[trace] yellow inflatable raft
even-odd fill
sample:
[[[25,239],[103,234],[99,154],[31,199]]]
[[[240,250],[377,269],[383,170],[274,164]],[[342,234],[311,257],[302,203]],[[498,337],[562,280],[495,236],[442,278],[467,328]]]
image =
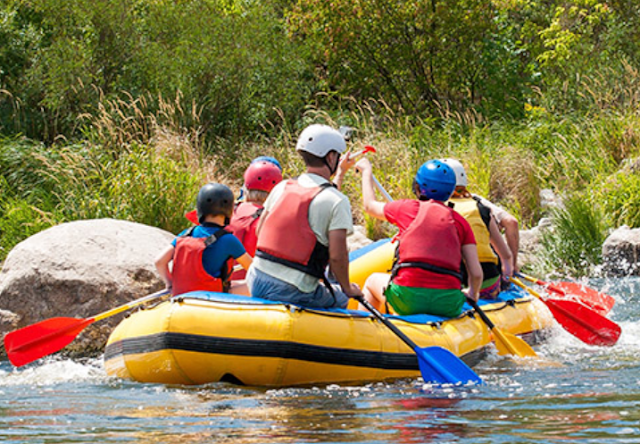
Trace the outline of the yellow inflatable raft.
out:
[[[223,381],[246,385],[275,387],[299,385],[372,381],[421,376],[415,353],[385,326],[366,312],[355,310],[318,310],[223,293],[193,292],[134,313],[118,325],[108,340],[104,358],[107,374],[138,381],[171,384],[201,384]],[[489,330],[469,307],[459,318],[449,319],[426,315],[392,316],[392,322],[421,347],[436,345],[448,349],[472,366],[482,358],[491,341]],[[504,331],[521,336],[530,342],[536,342],[551,324],[551,315],[543,304],[515,288],[501,294],[499,301],[481,304],[494,323]],[[352,258],[352,278],[361,284],[371,271],[386,271],[390,265],[393,249],[388,242],[381,242],[358,252]]]

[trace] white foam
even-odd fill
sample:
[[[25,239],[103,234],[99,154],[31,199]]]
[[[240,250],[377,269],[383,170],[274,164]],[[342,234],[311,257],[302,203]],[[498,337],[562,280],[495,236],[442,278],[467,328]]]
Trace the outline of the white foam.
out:
[[[40,363],[23,368],[15,369],[8,371],[0,371],[0,386],[34,385],[39,386],[53,385],[70,382],[86,382],[91,380],[100,381],[108,378],[102,365],[102,359],[97,359],[82,363],[71,360],[45,360]]]

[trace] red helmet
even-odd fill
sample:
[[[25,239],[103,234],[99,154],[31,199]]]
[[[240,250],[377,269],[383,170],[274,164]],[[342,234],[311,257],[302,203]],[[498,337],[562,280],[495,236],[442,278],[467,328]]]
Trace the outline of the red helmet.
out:
[[[271,162],[265,161],[258,161],[250,164],[244,174],[244,182],[247,190],[259,190],[269,192],[272,190],[275,185],[282,181],[282,174],[279,168]]]

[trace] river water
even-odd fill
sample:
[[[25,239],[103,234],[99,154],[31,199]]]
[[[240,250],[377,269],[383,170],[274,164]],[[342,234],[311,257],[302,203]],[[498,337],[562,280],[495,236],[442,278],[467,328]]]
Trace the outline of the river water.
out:
[[[194,387],[177,387],[129,382],[107,377],[100,360],[82,362],[48,359],[15,371],[8,362],[0,362],[0,443],[313,443],[317,442],[354,443],[640,443],[640,279],[622,279],[612,281],[592,280],[589,284],[616,297],[617,303],[609,317],[622,326],[622,334],[617,346],[607,348],[586,346],[558,326],[546,342],[533,347],[542,359],[513,359],[492,354],[473,369],[486,381],[481,387],[435,388],[424,386],[420,379],[352,386],[331,386],[266,390],[222,384]]]

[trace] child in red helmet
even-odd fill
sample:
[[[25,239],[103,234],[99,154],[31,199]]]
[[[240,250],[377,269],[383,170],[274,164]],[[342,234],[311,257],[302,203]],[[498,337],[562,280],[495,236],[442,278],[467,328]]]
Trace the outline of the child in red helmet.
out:
[[[246,191],[246,198],[236,206],[229,225],[229,229],[241,242],[251,257],[255,255],[257,242],[256,229],[260,216],[263,210],[263,205],[273,187],[282,181],[282,172],[276,160],[269,158],[258,158],[251,162],[244,174],[244,187]],[[246,278],[246,270],[242,269],[234,272],[230,278],[235,281],[234,288],[234,293],[249,295],[248,288],[240,282]]]

